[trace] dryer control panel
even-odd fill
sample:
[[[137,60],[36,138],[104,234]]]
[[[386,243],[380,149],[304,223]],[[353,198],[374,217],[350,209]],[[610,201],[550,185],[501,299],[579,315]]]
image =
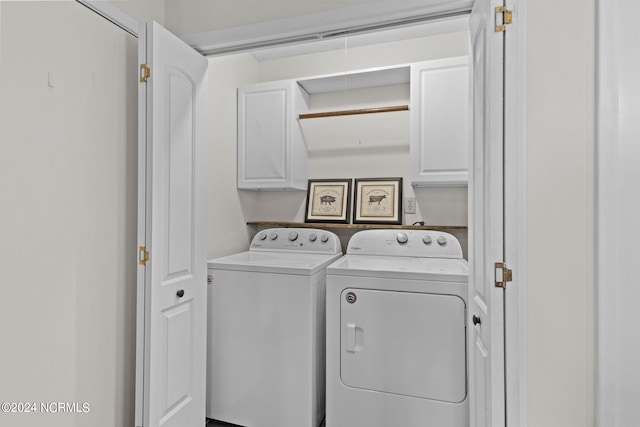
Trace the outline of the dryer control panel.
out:
[[[252,240],[249,251],[276,251],[306,253],[331,254],[337,254],[341,253],[341,248],[340,241],[336,234],[326,230],[307,228],[272,228],[259,231]]]
[[[354,234],[348,242],[347,254],[360,255],[375,255],[394,256],[461,259],[463,255],[461,246],[456,237],[448,233],[434,230],[414,230],[392,229],[384,229],[380,230],[365,230]]]

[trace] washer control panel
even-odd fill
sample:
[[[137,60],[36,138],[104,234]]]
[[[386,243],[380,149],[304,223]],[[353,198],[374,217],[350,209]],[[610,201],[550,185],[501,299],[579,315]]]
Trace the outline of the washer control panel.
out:
[[[347,254],[362,255],[374,255],[442,258],[463,258],[461,245],[455,236],[445,232],[433,230],[411,230],[383,229],[381,230],[365,230],[354,234],[348,242]]]
[[[275,251],[298,252],[326,254],[337,254],[342,253],[340,241],[336,234],[332,232],[319,229],[305,228],[274,228],[260,231],[255,235],[251,243],[250,251]]]

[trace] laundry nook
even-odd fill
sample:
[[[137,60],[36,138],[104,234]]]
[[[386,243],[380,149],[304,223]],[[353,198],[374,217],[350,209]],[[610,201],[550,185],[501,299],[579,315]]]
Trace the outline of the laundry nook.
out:
[[[640,8],[633,0],[328,0],[216,0],[76,0],[68,1],[0,1],[0,271],[2,343],[0,354],[0,427],[620,427],[639,426],[640,343],[633,322],[640,301],[634,269],[640,205],[637,195],[640,125],[636,18]]]

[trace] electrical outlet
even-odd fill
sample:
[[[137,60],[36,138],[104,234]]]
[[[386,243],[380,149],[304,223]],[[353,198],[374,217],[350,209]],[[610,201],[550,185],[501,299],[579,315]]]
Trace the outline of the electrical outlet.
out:
[[[416,201],[415,197],[405,197],[404,200],[404,210],[406,214],[415,214],[416,212]]]

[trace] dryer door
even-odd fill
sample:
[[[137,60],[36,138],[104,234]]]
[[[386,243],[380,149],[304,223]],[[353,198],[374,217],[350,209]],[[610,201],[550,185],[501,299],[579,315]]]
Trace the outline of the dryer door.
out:
[[[360,289],[346,289],[342,292],[341,305],[341,378],[344,384],[351,387],[454,403],[462,402],[466,397],[466,361],[465,304],[460,296]]]

